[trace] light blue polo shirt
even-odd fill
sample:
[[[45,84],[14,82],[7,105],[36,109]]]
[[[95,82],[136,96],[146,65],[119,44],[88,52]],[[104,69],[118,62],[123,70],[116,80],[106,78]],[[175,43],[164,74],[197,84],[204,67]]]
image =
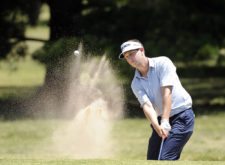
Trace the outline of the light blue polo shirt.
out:
[[[131,87],[141,106],[143,106],[146,102],[150,101],[156,111],[158,116],[161,116],[163,112],[162,108],[163,108],[162,102],[161,87],[166,86],[172,86],[172,99],[171,112],[170,116],[172,116],[187,109],[192,107],[192,101],[191,97],[188,92],[184,89],[180,81],[176,72],[176,68],[170,59],[166,57],[162,56],[163,57],[148,58],[149,62],[149,66],[150,68],[147,74],[147,77],[142,77],[137,69],[135,72],[135,74],[131,84]]]

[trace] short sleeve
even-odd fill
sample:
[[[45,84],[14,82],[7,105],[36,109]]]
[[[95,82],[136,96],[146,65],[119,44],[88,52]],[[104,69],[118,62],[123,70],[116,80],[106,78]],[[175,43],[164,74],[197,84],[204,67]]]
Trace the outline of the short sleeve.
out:
[[[132,83],[131,87],[134,94],[138,100],[142,108],[144,104],[144,103],[149,102],[150,102],[150,101],[145,91],[144,90],[144,89],[139,86],[137,85],[139,84],[133,83]]]
[[[165,57],[163,57],[161,63],[160,61],[159,72],[160,86],[174,86],[174,83],[177,82],[177,78],[178,78],[176,71],[176,67],[175,66],[169,58]]]

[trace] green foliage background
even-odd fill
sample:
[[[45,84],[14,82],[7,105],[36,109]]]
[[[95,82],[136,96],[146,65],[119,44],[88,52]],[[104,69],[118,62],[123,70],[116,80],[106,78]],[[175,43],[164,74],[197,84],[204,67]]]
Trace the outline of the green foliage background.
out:
[[[225,85],[223,80],[224,76],[225,52],[224,54],[225,34],[225,1],[201,0],[197,1],[191,0],[186,0],[182,1],[176,0],[142,0],[141,2],[137,0],[110,0],[106,1],[102,0],[78,0],[80,1],[67,0],[63,4],[58,0],[53,1],[47,0],[35,0],[31,2],[27,0],[17,1],[13,1],[3,0],[0,12],[0,22],[1,26],[0,31],[2,35],[0,39],[0,58],[10,60],[10,68],[16,69],[19,57],[30,56],[45,65],[46,71],[42,83],[52,87],[50,80],[59,84],[64,79],[62,76],[66,66],[66,60],[78,46],[82,42],[86,53],[96,56],[107,55],[119,77],[125,90],[127,106],[129,108],[136,109],[138,105],[130,89],[130,82],[133,76],[133,69],[128,66],[123,60],[118,60],[118,55],[120,52],[120,44],[127,39],[137,38],[143,42],[146,51],[146,55],[150,57],[161,56],[161,55],[170,57],[176,64],[178,73],[181,78],[197,78],[197,84],[201,86],[207,80],[212,87],[211,79],[215,78],[220,80],[216,89],[219,95],[209,94],[203,103],[207,108],[211,107],[210,100],[216,98],[219,100],[224,100],[224,93],[222,89]],[[35,52],[30,50],[32,41],[37,42],[41,42],[42,47],[38,46]],[[39,30],[33,31],[31,36],[27,33],[28,29],[49,29],[49,34],[43,33]],[[213,108],[224,105],[221,101],[216,101]],[[52,91],[57,91],[61,94],[62,90],[60,85]],[[208,93],[213,93],[215,89],[207,88],[210,92]],[[194,99],[199,97],[199,95],[193,95]],[[197,92],[201,93],[201,87]],[[57,72],[61,74],[52,75]],[[193,80],[189,80],[188,85]],[[201,104],[196,104],[197,108]]]

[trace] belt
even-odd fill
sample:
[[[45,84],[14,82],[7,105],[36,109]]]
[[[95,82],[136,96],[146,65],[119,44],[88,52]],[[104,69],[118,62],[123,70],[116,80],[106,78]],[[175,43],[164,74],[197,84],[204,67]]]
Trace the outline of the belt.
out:
[[[192,106],[191,108],[189,108],[174,115],[170,117],[170,121],[174,120],[176,117],[188,110],[192,110]]]
[[[178,116],[188,110],[192,110],[192,106],[191,108],[186,109],[170,117],[169,120],[172,121]],[[161,121],[161,116],[159,116],[158,119],[158,121]]]

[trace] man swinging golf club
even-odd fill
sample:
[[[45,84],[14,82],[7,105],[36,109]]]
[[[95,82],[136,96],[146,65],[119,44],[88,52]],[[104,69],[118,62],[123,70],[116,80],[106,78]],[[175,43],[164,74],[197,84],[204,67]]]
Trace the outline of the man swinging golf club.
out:
[[[147,119],[151,122],[151,126],[153,129],[152,134],[149,140],[147,155],[147,160],[177,160],[179,159],[184,146],[192,135],[194,124],[194,114],[192,108],[192,101],[191,97],[181,84],[176,72],[176,68],[170,59],[164,56],[152,58],[146,57],[144,48],[141,42],[135,39],[133,40],[129,40],[121,44],[121,54],[119,55],[119,59],[125,59],[130,65],[136,69],[131,85],[132,90],[139,102]]]

